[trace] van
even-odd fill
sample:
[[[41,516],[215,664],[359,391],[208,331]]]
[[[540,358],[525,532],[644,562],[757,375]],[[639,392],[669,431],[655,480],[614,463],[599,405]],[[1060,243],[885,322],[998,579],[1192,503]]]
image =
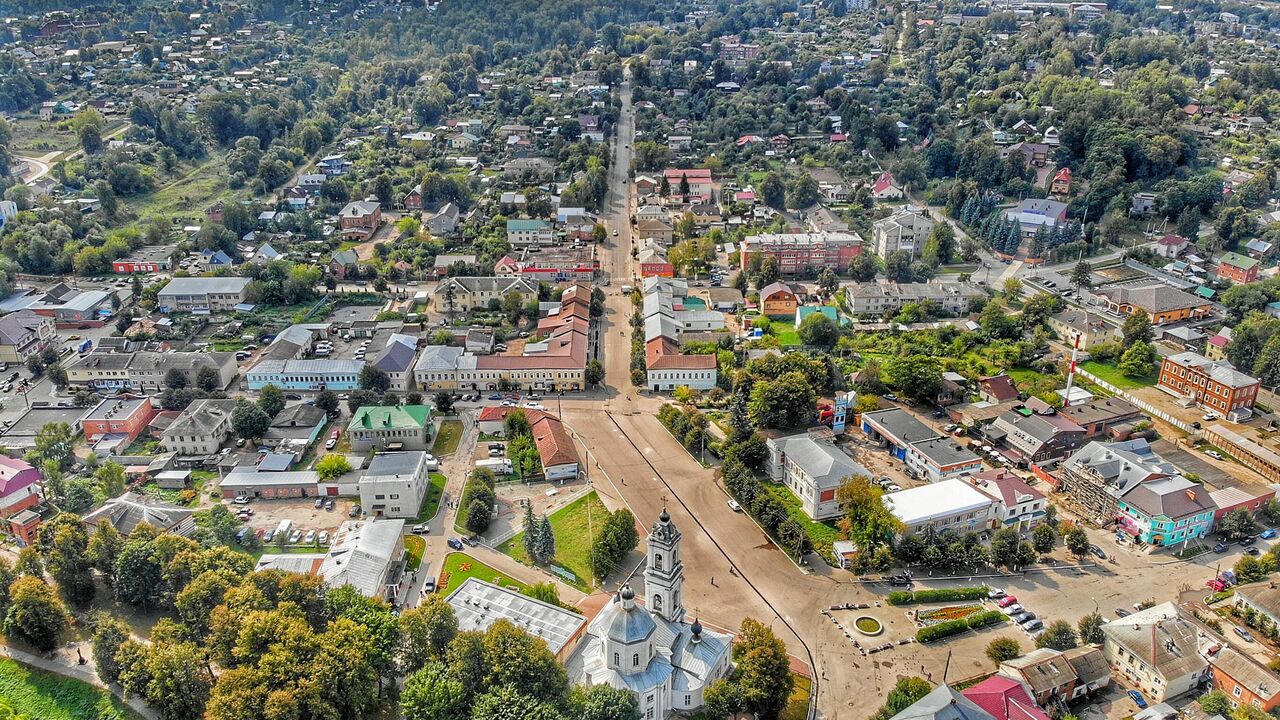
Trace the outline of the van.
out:
[[[620,288],[621,293],[625,295],[631,294],[633,290],[632,286],[627,284],[622,284]]]

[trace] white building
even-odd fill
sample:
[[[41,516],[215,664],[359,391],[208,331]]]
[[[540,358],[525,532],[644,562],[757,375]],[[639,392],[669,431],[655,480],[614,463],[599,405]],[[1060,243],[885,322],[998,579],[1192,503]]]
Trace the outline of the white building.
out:
[[[373,457],[358,484],[361,506],[366,513],[375,517],[402,518],[413,518],[417,516],[430,485],[427,456],[422,450],[401,452],[379,453]]]
[[[159,291],[157,303],[160,308],[170,311],[211,311],[228,310],[246,300],[246,289],[251,279],[245,277],[227,276],[225,277],[197,277],[175,278]]]
[[[929,526],[940,532],[949,529],[962,533],[973,531],[978,532],[990,528],[991,510],[994,504],[991,498],[960,479],[950,479],[885,495],[882,501],[904,525],[903,535],[917,534]]]
[[[586,627],[586,618],[580,614],[533,598],[516,591],[471,576],[449,594],[447,601],[454,611],[459,631],[484,631],[497,620],[507,620],[546,642],[549,650],[562,662],[576,649]]]
[[[766,440],[769,453],[766,470],[774,481],[783,483],[800,500],[803,509],[809,517],[815,520],[825,520],[843,515],[835,493],[840,485],[852,476],[872,477],[871,473],[827,439],[813,438],[806,433]]]
[[[934,223],[916,208],[908,205],[889,216],[876,221],[872,226],[873,241],[877,254],[882,258],[886,258],[891,253],[898,250],[906,252],[913,258],[918,257],[934,227]]]
[[[349,585],[366,597],[384,598],[390,602],[397,601],[397,580],[404,566],[405,554],[403,540],[404,520],[362,520],[342,522],[327,553],[264,555],[257,564],[256,570],[274,569],[320,576],[327,587],[336,588]]]
[[[906,460],[907,467],[921,478],[931,482],[937,482],[947,479],[968,476],[980,472],[983,466],[980,458],[966,447],[960,445],[954,438],[944,436],[936,438],[914,442],[907,447]]]
[[[638,700],[642,719],[665,718],[675,712],[692,713],[702,707],[706,686],[729,673],[731,661],[731,635],[704,629],[698,621],[686,622],[682,598],[683,568],[680,552],[681,535],[664,509],[649,536],[644,585],[648,606],[637,605],[634,590],[627,584],[589,625],[587,634],[567,664],[568,675],[576,683],[588,686],[604,684],[630,691]]]
[[[1127,684],[1135,686],[1154,702],[1164,702],[1197,689],[1210,673],[1209,664],[1203,652],[1218,642],[1190,618],[1183,614],[1173,602],[1165,602],[1103,626],[1105,658],[1116,674],[1123,676]]]
[[[162,443],[166,449],[179,455],[188,456],[210,455],[217,452],[222,444],[231,433],[231,413],[237,401],[216,399],[197,400],[185,409],[163,433]]]

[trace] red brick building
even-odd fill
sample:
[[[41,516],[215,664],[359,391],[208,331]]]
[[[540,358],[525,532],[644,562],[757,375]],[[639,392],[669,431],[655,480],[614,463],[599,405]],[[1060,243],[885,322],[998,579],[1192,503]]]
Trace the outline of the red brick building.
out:
[[[87,443],[91,445],[109,435],[121,435],[128,439],[120,447],[124,447],[144,433],[157,412],[150,399],[142,396],[142,398],[109,398],[99,403],[82,421],[83,430]]]
[[[1224,362],[1212,361],[1194,352],[1183,352],[1163,359],[1159,374],[1157,387],[1178,398],[1191,398],[1200,406],[1223,415],[1233,412],[1251,414],[1260,384],[1258,380],[1239,371]]]
[[[1258,279],[1260,262],[1256,259],[1233,252],[1227,252],[1219,260],[1216,273],[1218,277],[1228,279],[1234,283],[1241,284],[1253,282]]]
[[[339,226],[344,239],[366,240],[376,232],[381,223],[382,216],[379,203],[370,201],[354,201],[346,205],[339,214]]]
[[[743,240],[740,255],[740,265],[743,270],[747,269],[753,256],[773,257],[778,261],[780,273],[789,275],[808,271],[814,273],[827,266],[839,273],[846,272],[850,262],[861,253],[863,240],[858,234],[850,232],[820,232],[816,233],[780,233],[748,236]]]

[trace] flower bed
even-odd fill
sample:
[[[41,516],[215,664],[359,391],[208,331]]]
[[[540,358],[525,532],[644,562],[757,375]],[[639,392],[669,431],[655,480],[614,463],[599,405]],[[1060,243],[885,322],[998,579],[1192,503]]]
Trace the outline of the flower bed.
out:
[[[855,620],[855,629],[864,635],[871,636],[876,636],[882,634],[884,630],[883,625],[878,619],[870,616],[858,616]]]
[[[976,604],[946,606],[922,611],[916,616],[917,620],[927,626],[954,620],[964,620],[977,613],[982,612],[982,607]]]

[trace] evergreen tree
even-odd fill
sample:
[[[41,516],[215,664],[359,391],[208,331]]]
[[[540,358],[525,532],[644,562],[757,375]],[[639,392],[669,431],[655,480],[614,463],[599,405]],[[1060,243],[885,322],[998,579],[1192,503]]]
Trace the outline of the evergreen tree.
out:
[[[539,528],[536,523],[532,508],[531,503],[526,503],[523,524],[524,537],[523,544],[526,554],[537,563],[537,555],[538,541],[537,536]]]
[[[547,564],[554,558],[555,552],[555,542],[554,531],[548,518],[544,514],[537,524],[538,529],[537,536],[537,560],[539,564]]]

